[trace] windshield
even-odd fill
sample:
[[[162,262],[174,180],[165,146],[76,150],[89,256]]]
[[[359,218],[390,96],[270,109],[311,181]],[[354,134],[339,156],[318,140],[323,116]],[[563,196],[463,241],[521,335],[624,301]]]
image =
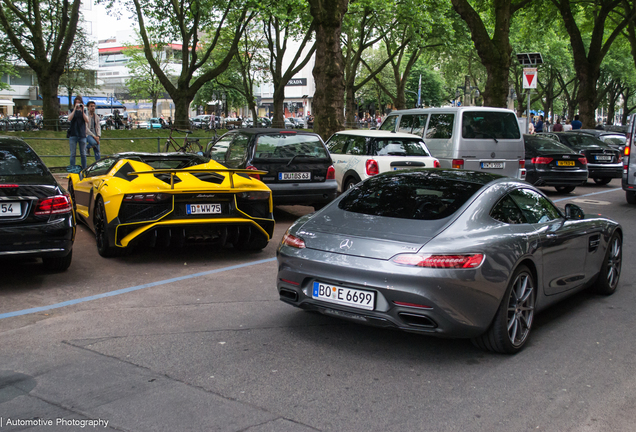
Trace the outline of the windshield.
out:
[[[513,112],[491,112],[469,111],[462,114],[462,134],[463,138],[475,138],[482,139],[486,138],[501,139],[520,139],[520,133],[517,118]]]
[[[610,145],[616,145],[620,146],[625,144],[626,142],[626,137],[624,136],[617,135],[614,135],[610,136],[604,136],[602,137],[602,141]]]
[[[375,155],[380,156],[430,156],[430,155],[423,141],[417,139],[399,138],[388,138],[384,139],[376,139],[374,147]]]
[[[256,159],[283,159],[287,160],[298,156],[302,156],[316,158],[329,158],[329,155],[319,136],[306,134],[301,134],[279,133],[281,134],[263,135],[258,137],[254,157]]]
[[[481,184],[458,180],[437,172],[424,170],[398,174],[388,173],[373,177],[352,189],[339,203],[339,208],[346,211],[371,215],[406,219],[427,220],[433,220],[445,218],[453,214],[472,196],[484,185]]]
[[[527,148],[543,153],[573,153],[570,148],[554,140],[542,137],[538,137],[530,135],[524,135],[525,144]]]
[[[578,134],[568,134],[563,136],[565,139],[568,145],[578,150],[593,148],[609,149],[610,147],[597,138],[588,135]]]
[[[21,145],[17,144],[0,144],[0,181],[16,181],[22,178],[35,175],[46,176],[50,175],[48,171],[36,154],[27,144]]]

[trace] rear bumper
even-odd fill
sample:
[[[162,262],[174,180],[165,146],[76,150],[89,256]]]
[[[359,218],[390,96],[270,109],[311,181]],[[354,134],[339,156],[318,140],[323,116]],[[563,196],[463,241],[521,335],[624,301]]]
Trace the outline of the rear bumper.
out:
[[[557,172],[542,171],[538,170],[536,171],[528,171],[526,180],[532,184],[538,186],[576,186],[584,184],[588,178],[588,170],[563,171]]]
[[[21,225],[17,225],[10,227],[4,227],[0,226],[0,258],[17,257],[62,257],[68,255],[72,249],[74,240],[75,228],[70,216],[39,224]]]
[[[622,178],[623,168],[622,162],[617,164],[588,164],[589,178]]]
[[[275,205],[307,205],[328,203],[335,199],[337,195],[337,180],[327,180],[319,183],[290,183],[286,184],[266,183],[268,187],[272,190],[272,197]]]

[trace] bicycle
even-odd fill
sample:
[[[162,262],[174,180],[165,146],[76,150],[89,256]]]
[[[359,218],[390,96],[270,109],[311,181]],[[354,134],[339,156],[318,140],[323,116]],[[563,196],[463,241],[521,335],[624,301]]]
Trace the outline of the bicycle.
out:
[[[189,139],[188,136],[189,134],[194,133],[190,130],[182,130],[174,128],[170,128],[170,135],[167,140],[165,146],[165,152],[192,153],[202,153],[203,151],[202,147],[199,143],[199,138]],[[172,137],[174,131],[181,133],[185,133],[186,135],[183,142],[183,145],[180,145],[178,141]]]

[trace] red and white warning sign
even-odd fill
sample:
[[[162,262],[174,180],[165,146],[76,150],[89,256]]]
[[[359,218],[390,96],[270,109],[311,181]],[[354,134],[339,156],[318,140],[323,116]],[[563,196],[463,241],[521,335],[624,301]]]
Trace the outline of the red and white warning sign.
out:
[[[523,89],[537,89],[537,68],[523,68]]]

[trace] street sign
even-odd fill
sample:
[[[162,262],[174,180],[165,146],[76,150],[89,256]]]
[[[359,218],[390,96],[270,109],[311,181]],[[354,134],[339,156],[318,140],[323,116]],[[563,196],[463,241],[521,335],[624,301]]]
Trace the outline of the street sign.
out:
[[[523,68],[523,89],[537,89],[537,68]]]

